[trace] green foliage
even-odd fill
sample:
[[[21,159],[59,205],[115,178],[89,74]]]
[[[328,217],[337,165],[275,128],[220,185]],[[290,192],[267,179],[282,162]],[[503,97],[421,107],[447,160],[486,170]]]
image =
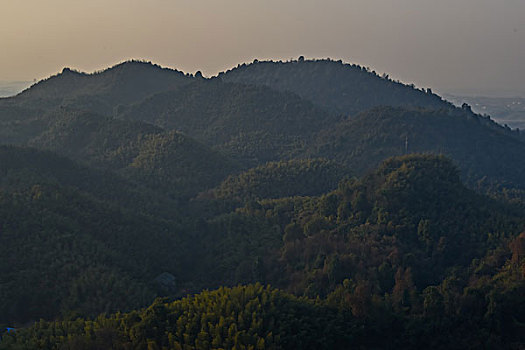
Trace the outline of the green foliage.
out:
[[[456,109],[435,95],[379,77],[363,68],[330,61],[300,61],[287,63],[255,62],[212,79],[194,78],[142,62],[131,62],[91,75],[66,70],[13,98],[0,99],[0,143],[27,145],[48,151],[3,145],[0,151],[0,327],[18,326],[17,334],[3,335],[0,348],[82,349],[245,348],[502,348],[517,349],[523,347],[525,255],[523,187],[525,183],[524,144],[518,134],[466,109]],[[258,282],[275,286],[286,292],[254,285],[231,288],[219,287]],[[210,287],[218,290],[175,300]],[[380,104],[403,106],[376,108],[359,114],[355,113]],[[492,194],[490,198],[466,188],[462,181],[479,192]],[[145,309],[157,296],[168,296]],[[360,177],[350,179],[347,168]]]
[[[241,211],[244,215],[264,218],[281,229],[284,243],[278,257],[266,263],[270,271],[275,270],[275,274],[267,276],[269,282],[287,288],[291,291],[305,293],[312,288],[322,295],[330,292],[344,278],[357,278],[371,281],[378,292],[393,292],[394,278],[399,271],[398,281],[406,279],[406,272],[409,268],[412,282],[407,283],[423,290],[427,286],[441,281],[453,266],[467,266],[472,259],[482,257],[486,251],[506,237],[514,235],[523,228],[519,209],[503,205],[474,193],[463,186],[456,167],[445,157],[411,155],[385,161],[376,171],[358,180],[349,180],[341,183],[338,190],[320,197],[260,201],[260,209],[247,207]]]
[[[133,160],[123,172],[137,181],[145,183],[154,188],[159,189],[178,196],[193,196],[202,191],[211,188],[237,169],[237,164],[216,152],[178,132],[171,132],[158,135],[149,135],[143,138],[136,149],[137,153]]]
[[[40,318],[71,317],[76,315],[93,316],[100,313],[133,308],[148,304],[160,291],[153,279],[166,270],[178,277],[177,293],[184,289],[189,277],[184,267],[186,263],[185,256],[181,252],[193,245],[181,228],[185,223],[175,201],[106,172],[89,169],[51,153],[13,147],[0,147],[0,277],[0,322],[22,323]]]
[[[140,311],[98,318],[92,321],[77,320],[65,322],[40,322],[26,330],[22,330],[12,337],[6,337],[1,347],[47,349],[91,349],[95,348],[132,349],[223,349],[227,348],[244,349],[322,349],[345,348],[351,344],[352,336],[360,331],[353,329],[352,318],[340,314],[334,309],[306,299],[299,299],[283,292],[256,284],[248,286],[231,288],[222,288],[211,292],[205,291],[193,296],[169,303],[157,301],[146,309]]]
[[[238,175],[228,177],[218,188],[214,190],[214,194],[217,199],[236,199],[240,201],[296,196],[316,196],[336,188],[338,183],[343,177],[348,176],[348,172],[341,166],[336,163],[322,159],[295,160],[276,162],[272,162],[251,169]]]
[[[320,133],[315,145],[308,153],[310,156],[334,159],[348,166],[359,174],[367,173],[386,158],[411,153],[422,153],[443,154],[453,159],[460,168],[464,179],[471,185],[479,186],[478,180],[485,179],[485,187],[489,187],[491,182],[501,184],[507,187],[523,187],[525,183],[525,163],[521,161],[525,148],[525,143],[507,130],[486,118],[459,111],[411,109],[383,107],[362,113]]]
[[[237,169],[237,165],[222,155],[178,132],[167,132],[155,126],[141,122],[130,122],[101,116],[93,113],[63,109],[53,114],[53,121],[48,129],[30,142],[31,145],[50,150],[69,157],[80,160],[94,167],[112,170],[124,177],[165,192],[176,197],[193,196],[216,185],[228,175]]]
[[[124,119],[145,121],[169,130],[174,129],[181,131],[201,142],[220,150],[252,165],[260,164],[267,161],[289,158],[301,153],[312,136],[332,122],[339,121],[338,117],[327,113],[314,106],[309,102],[289,93],[281,93],[265,87],[260,87],[238,84],[224,83],[216,79],[211,81],[200,81],[184,87],[155,95],[120,111],[119,117]]]

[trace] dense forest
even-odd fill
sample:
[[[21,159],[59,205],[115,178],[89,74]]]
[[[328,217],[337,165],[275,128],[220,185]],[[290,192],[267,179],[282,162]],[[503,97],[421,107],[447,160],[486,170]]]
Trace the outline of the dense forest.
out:
[[[525,344],[525,138],[518,132],[472,112],[468,105],[458,109],[431,92],[378,76],[367,68],[326,60],[300,60],[285,62],[252,62],[208,79],[134,60],[90,75],[67,69],[13,97],[0,99],[0,349],[250,349],[445,348],[449,349],[486,348],[521,349]]]

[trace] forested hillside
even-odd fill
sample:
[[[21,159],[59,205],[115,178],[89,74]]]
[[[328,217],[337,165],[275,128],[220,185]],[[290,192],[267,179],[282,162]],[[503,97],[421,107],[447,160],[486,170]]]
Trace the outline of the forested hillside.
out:
[[[388,160],[374,172],[360,180],[343,181],[338,190],[319,197],[304,197],[260,201],[225,217],[209,220],[207,225],[214,229],[201,231],[202,255],[207,257],[200,276],[213,284],[220,280],[230,283],[262,281],[317,300],[296,300],[277,291],[264,290],[260,286],[221,290],[166,304],[158,303],[137,313],[99,318],[94,322],[82,320],[52,323],[40,323],[11,337],[5,336],[5,344],[28,344],[53,349],[62,344],[71,348],[114,345],[117,349],[146,344],[176,347],[183,344],[205,348],[237,345],[296,348],[297,344],[305,348],[348,348],[348,344],[382,348],[392,343],[397,347],[419,348],[433,339],[431,347],[463,348],[489,341],[492,346],[513,348],[523,340],[522,316],[525,309],[520,297],[525,290],[523,270],[525,253],[523,235],[519,235],[525,228],[522,210],[476,194],[462,186],[456,169],[447,159],[428,156],[410,156]],[[275,234],[267,236],[263,247],[259,236],[267,230]],[[229,274],[236,266],[235,277]],[[311,338],[312,333],[324,335]]]
[[[7,104],[13,100],[28,107],[34,108],[41,107],[45,108],[63,106],[79,108],[86,108],[98,112],[111,112],[113,108],[120,104],[125,104],[140,100],[154,93],[182,86],[192,81],[193,76],[188,76],[179,71],[163,68],[148,62],[136,61],[127,61],[103,71],[87,74],[65,67],[61,73],[41,81],[14,97],[6,99],[2,102]]]
[[[337,163],[323,159],[310,159],[306,160],[296,160],[276,162],[271,162],[248,170],[236,176],[231,175],[214,190],[214,197],[220,200],[237,200],[243,202],[251,200],[270,198],[279,198],[297,196],[310,196],[319,195],[336,188],[339,181],[350,174],[349,170]]]
[[[145,121],[164,128],[179,130],[200,141],[248,164],[255,165],[274,160],[286,159],[300,155],[318,132],[340,120],[338,116],[326,112],[292,93],[281,93],[266,87],[249,86],[241,84],[223,83],[218,79],[197,82],[179,89],[155,95],[126,109],[119,110],[119,117],[126,120],[136,120]]]
[[[443,154],[452,158],[461,168],[463,177],[471,182],[486,178],[493,182],[510,183],[521,187],[525,186],[525,164],[522,160],[525,153],[525,144],[517,132],[506,129],[483,117],[474,114],[469,111],[454,111],[384,107],[370,110],[340,123],[335,127],[321,132],[310,152],[311,156],[332,157],[354,169],[358,173],[362,173],[375,166],[387,157],[411,153],[426,153]]]
[[[160,128],[144,122],[126,121],[89,112],[63,108],[50,113],[48,118],[49,123],[42,133],[28,142],[30,146],[55,152],[81,162],[89,166],[114,172],[132,181],[140,183],[157,191],[165,191],[174,196],[193,196],[218,184],[228,175],[236,171],[240,166],[228,158],[181,133],[175,131],[167,132]]]
[[[415,106],[431,108],[452,108],[451,104],[443,100],[437,95],[428,90],[416,90],[414,86],[391,80],[387,75],[381,77],[376,73],[365,67],[345,63],[328,59],[322,60],[305,60],[301,58],[297,61],[280,62],[268,61],[255,61],[250,64],[244,64],[219,75],[222,80],[230,82],[267,86],[280,91],[289,91],[339,114],[350,115],[378,106]]]
[[[61,315],[90,315],[142,306],[150,302],[161,290],[154,280],[161,273],[168,272],[183,280],[184,256],[179,253],[189,248],[190,240],[184,238],[186,234],[182,228],[184,220],[175,203],[167,197],[108,173],[89,169],[49,153],[3,146],[0,150],[0,196],[1,200],[0,227],[1,254],[0,293],[1,306],[0,321],[21,323],[41,318],[51,319]]]
[[[120,105],[139,101],[152,94],[181,86],[191,82],[193,78],[177,71],[163,68],[149,63],[137,61],[127,61],[103,71],[90,74],[83,73],[66,68],[56,75],[40,81],[16,96],[7,98],[0,98],[0,137],[1,143],[20,144],[26,143],[45,129],[58,108],[67,108],[81,110],[85,110],[110,116],[115,108]]]
[[[381,77],[361,67],[328,60],[308,61],[301,59],[289,62],[254,62],[208,79],[136,61],[126,62],[101,72],[86,74],[67,69],[14,97],[0,101],[0,349],[153,349],[226,348],[251,349],[446,348],[450,349],[487,348],[520,349],[525,343],[525,168],[523,135],[472,112],[467,105],[457,109],[433,93]]]

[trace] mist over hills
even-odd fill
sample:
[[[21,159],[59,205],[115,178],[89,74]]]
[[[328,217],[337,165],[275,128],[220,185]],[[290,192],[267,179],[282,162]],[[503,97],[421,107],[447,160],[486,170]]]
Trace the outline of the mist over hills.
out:
[[[494,117],[499,124],[507,124],[513,129],[518,128],[523,130],[525,127],[525,98],[521,97],[486,97],[482,95],[478,96],[466,96],[446,95],[446,98],[455,103],[460,105],[464,103],[468,103],[476,113],[490,115]]]
[[[431,92],[382,77],[361,67],[328,60],[300,60],[285,62],[252,62],[208,79],[134,60],[90,75],[68,69],[0,102],[0,325],[21,327],[17,334],[1,334],[0,349],[127,348],[293,348],[300,343],[302,348],[394,347],[467,348],[482,344],[515,350],[524,344],[525,231],[525,138],[520,133],[473,112],[467,104],[459,108]],[[308,330],[302,337],[290,331],[298,326]]]
[[[5,97],[13,96],[17,94],[23,90],[27,88],[32,84],[31,82],[23,81],[0,81],[0,98]]]

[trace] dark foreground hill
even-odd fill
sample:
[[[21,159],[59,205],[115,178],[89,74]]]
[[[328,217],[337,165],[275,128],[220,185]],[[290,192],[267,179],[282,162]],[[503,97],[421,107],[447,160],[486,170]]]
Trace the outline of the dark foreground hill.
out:
[[[161,216],[177,218],[177,211],[166,198],[152,194],[115,176],[87,169],[52,154],[31,150],[1,147],[0,152],[0,256],[0,314],[1,322],[13,321],[24,322],[41,318],[53,318],[60,314],[94,315],[104,311],[114,311],[143,305],[156,295],[155,285],[151,281],[165,269],[174,273],[180,262],[176,250],[182,240],[177,233],[181,229],[173,222],[164,220]],[[162,247],[169,247],[170,254],[162,253]],[[143,261],[153,262],[147,268]]]
[[[447,159],[428,156],[410,156],[389,160],[371,174],[361,179],[344,181],[337,190],[320,197],[304,197],[259,201],[257,205],[251,204],[235,214],[234,225],[220,225],[221,218],[208,221],[215,228],[200,236],[209,250],[206,255],[209,264],[201,265],[209,277],[225,280],[233,267],[252,261],[249,277],[241,275],[240,281],[260,280],[312,298],[297,298],[259,285],[207,292],[170,303],[159,301],[146,309],[124,314],[100,317],[93,321],[79,319],[65,322],[41,322],[12,336],[6,336],[3,345],[11,348],[40,345],[42,349],[109,347],[123,349],[131,347],[193,347],[216,348],[236,346],[240,348],[316,348],[345,349],[351,347],[380,348],[474,348],[487,345],[496,348],[518,349],[524,343],[523,328],[525,305],[521,298],[525,290],[525,241],[522,211],[496,202],[466,189],[460,182],[457,170]],[[277,226],[275,250],[255,259],[262,232]],[[227,254],[232,265],[224,270],[218,264],[228,262]]]

